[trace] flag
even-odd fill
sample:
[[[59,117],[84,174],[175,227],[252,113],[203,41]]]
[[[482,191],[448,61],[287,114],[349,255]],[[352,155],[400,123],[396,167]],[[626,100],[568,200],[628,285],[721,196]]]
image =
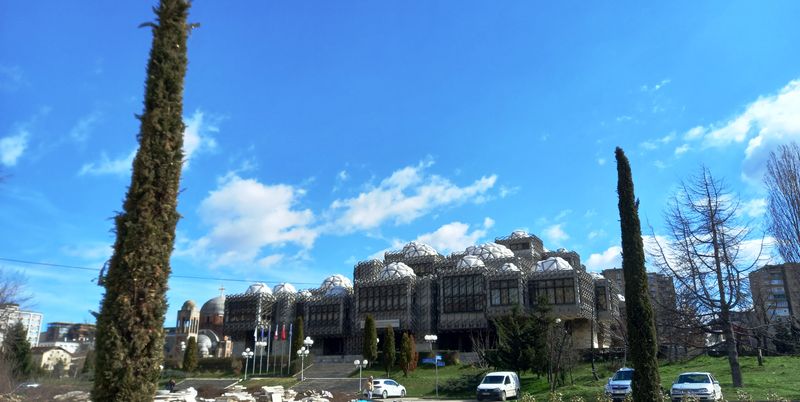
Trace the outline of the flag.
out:
[[[275,332],[274,335],[274,339],[277,340],[278,338],[278,324],[276,324]]]
[[[261,326],[261,338],[259,338],[263,340],[264,338],[264,328],[265,327]]]
[[[286,331],[285,324],[283,324],[281,332],[281,340],[286,340]]]

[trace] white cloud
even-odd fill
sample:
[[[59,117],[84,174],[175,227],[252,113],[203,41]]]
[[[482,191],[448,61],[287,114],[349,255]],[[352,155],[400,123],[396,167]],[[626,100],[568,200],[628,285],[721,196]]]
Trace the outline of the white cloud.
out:
[[[0,163],[8,167],[15,166],[27,147],[28,143],[29,132],[24,129],[20,129],[17,133],[0,139]]]
[[[562,210],[555,216],[554,220],[556,221],[560,221],[572,213],[572,210],[570,209],[564,209],[566,210]]]
[[[544,235],[549,244],[553,245],[560,246],[562,242],[567,240],[571,237],[562,229],[563,224],[558,223],[550,226],[544,229]]]
[[[391,176],[382,180],[379,185],[372,187],[353,198],[335,200],[331,205],[330,213],[337,217],[331,229],[341,232],[372,229],[387,221],[392,221],[396,224],[408,223],[429,213],[436,208],[468,202],[481,203],[487,200],[487,191],[493,187],[496,181],[496,175],[485,176],[464,187],[460,187],[440,176],[426,174],[425,169],[430,166],[431,161],[414,166],[409,166],[393,172]]]
[[[289,185],[266,185],[252,179],[244,179],[234,174],[229,174],[221,180],[217,189],[213,191],[200,203],[199,214],[204,223],[211,226],[210,233],[191,243],[188,248],[181,251],[181,255],[202,256],[211,258],[213,266],[227,266],[244,263],[265,266],[274,265],[284,257],[276,254],[260,258],[261,251],[268,247],[281,247],[291,244],[310,249],[318,235],[317,231],[310,226],[314,220],[314,215],[310,209],[296,209],[297,204],[306,191]]]
[[[72,128],[69,133],[69,135],[74,141],[81,142],[85,142],[89,138],[94,127],[101,117],[101,113],[98,111],[94,111],[89,114],[79,119],[77,123]]]
[[[337,175],[337,179],[342,181],[346,181],[347,180],[349,176],[346,170],[341,170]]]
[[[196,152],[207,150],[215,149],[217,144],[214,138],[209,134],[219,132],[217,125],[208,121],[208,119],[204,120],[205,114],[201,110],[197,110],[189,117],[184,117],[185,123],[183,151],[184,151],[184,169],[188,168],[191,159]]]
[[[674,154],[677,156],[679,156],[689,151],[691,148],[689,144],[682,144],[682,145],[678,147],[674,150]]]
[[[285,256],[282,254],[274,254],[262,258],[258,260],[258,265],[263,268],[268,268],[275,265],[283,260]]]
[[[494,225],[494,221],[487,217],[484,221],[483,226],[476,228],[470,232],[470,225],[460,222],[453,222],[442,226],[433,232],[420,235],[416,240],[430,245],[435,248],[438,252],[444,254],[455,251],[464,250],[466,247],[477,244],[487,235],[487,231]]]
[[[752,183],[760,183],[764,172],[769,152],[781,144],[800,139],[800,80],[793,80],[775,94],[760,97],[752,103],[747,106],[743,112],[724,122],[707,126],[694,127],[684,135],[685,139],[699,140],[704,148],[717,147],[724,147],[734,144],[747,142],[742,177]]]
[[[109,174],[114,175],[122,175],[130,172],[132,168],[132,163],[137,151],[136,149],[135,149],[126,156],[121,156],[115,159],[109,159],[108,155],[105,152],[101,153],[101,159],[99,163],[92,162],[84,164],[79,171],[79,175],[105,175]]]
[[[755,199],[740,204],[742,211],[748,216],[752,218],[756,218],[762,216],[766,212],[767,200],[763,198]]]
[[[665,145],[670,143],[676,138],[676,134],[673,132],[663,137],[650,140],[640,143],[640,147],[646,150],[654,150],[658,149],[661,145]]]
[[[606,158],[597,158],[596,162],[597,160],[598,165],[602,166],[606,164],[607,161]]]
[[[505,198],[511,195],[515,194],[520,190],[520,186],[508,187],[504,185],[501,185],[499,189],[499,195],[501,198]]]
[[[604,269],[615,268],[621,267],[622,259],[622,248],[619,246],[612,246],[600,253],[591,253],[585,264],[588,270],[598,272]]]
[[[653,163],[654,166],[659,169],[662,170],[666,168],[667,168],[667,164],[660,160],[655,160]]]

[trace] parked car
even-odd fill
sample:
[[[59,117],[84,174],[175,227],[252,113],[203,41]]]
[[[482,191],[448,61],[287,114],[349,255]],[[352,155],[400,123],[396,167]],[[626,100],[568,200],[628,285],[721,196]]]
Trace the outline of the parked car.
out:
[[[685,398],[690,396],[703,401],[719,401],[724,400],[719,382],[715,379],[711,373],[705,372],[688,372],[680,374],[675,382],[673,382],[670,391],[670,397],[673,402],[680,402]]]
[[[634,372],[634,369],[622,367],[616,372],[613,377],[609,378],[608,382],[605,386],[605,394],[615,402],[624,400],[627,395],[631,392],[631,383]]]
[[[404,386],[391,379],[373,379],[373,384],[374,388],[373,393],[373,397],[380,397],[385,399],[391,396],[405,397],[406,393],[406,390]],[[366,397],[367,393],[365,390],[364,394]]]
[[[520,383],[519,378],[515,372],[492,372],[487,374],[477,388],[476,394],[476,398],[479,402],[484,399],[505,401],[509,397],[518,398],[520,393]]]

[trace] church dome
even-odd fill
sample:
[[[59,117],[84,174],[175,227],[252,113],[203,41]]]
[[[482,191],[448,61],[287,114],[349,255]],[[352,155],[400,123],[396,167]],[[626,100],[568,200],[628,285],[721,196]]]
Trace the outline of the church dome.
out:
[[[411,241],[403,247],[402,251],[404,258],[409,258],[425,256],[438,255],[438,252],[432,247],[424,243],[415,241]]]
[[[466,254],[477,256],[486,261],[503,258],[510,258],[514,257],[513,252],[505,246],[492,242],[488,242],[477,246],[471,246],[466,249]]]
[[[353,287],[352,283],[349,278],[348,278],[343,275],[339,274],[335,274],[330,276],[324,280],[320,287],[320,289],[324,290],[328,290],[334,287],[338,286],[347,288],[351,288]]]
[[[280,283],[273,288],[273,292],[275,295],[288,293],[290,294],[298,292],[292,284],[288,283]]]
[[[485,268],[484,262],[478,256],[472,255],[466,255],[459,261],[456,268],[460,269],[479,268]]]
[[[504,263],[499,269],[499,271],[504,272],[520,272],[520,270],[515,264],[511,263]]]
[[[255,283],[249,286],[245,293],[246,294],[264,293],[268,294],[272,294],[272,292],[268,286],[268,285],[258,282],[260,283]]]
[[[209,300],[202,306],[200,311],[201,315],[224,315],[225,295],[220,295]]]
[[[411,277],[416,277],[416,275],[411,267],[402,262],[393,262],[383,268],[379,275],[379,279],[389,279]]]
[[[537,262],[537,266],[538,270],[543,271],[570,270],[574,269],[567,261],[560,257],[552,257],[545,260]]]
[[[196,309],[196,305],[194,301],[192,300],[186,300],[182,306],[181,310],[190,310],[188,311],[194,310]]]

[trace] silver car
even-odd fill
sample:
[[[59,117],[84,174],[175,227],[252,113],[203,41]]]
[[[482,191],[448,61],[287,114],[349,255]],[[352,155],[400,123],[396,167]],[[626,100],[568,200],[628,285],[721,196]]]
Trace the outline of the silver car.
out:
[[[687,372],[679,375],[677,379],[672,385],[670,391],[670,395],[672,402],[680,402],[689,397],[692,397],[702,401],[719,401],[723,400],[722,391],[719,383],[710,372]]]

